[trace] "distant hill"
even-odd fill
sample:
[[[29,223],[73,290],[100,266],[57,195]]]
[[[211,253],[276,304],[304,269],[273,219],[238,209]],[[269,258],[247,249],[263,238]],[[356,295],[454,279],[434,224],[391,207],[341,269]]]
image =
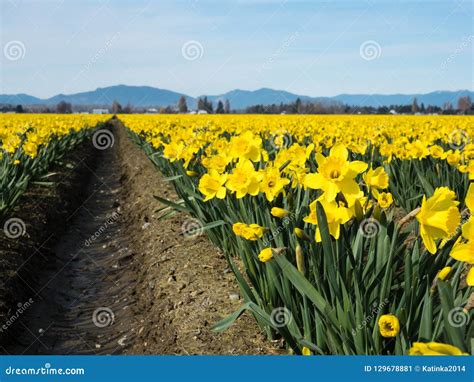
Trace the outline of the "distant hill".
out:
[[[63,94],[59,94],[47,99],[40,99],[23,94],[15,95],[0,95],[0,103],[4,103],[30,105],[34,104],[51,105],[55,105],[61,101],[69,102],[74,105],[111,105],[114,99],[124,106],[129,103],[135,106],[162,106],[175,105],[183,94],[163,89],[146,86],[137,86],[117,85],[115,86],[101,88],[91,91],[67,95]],[[194,105],[195,101],[193,97],[189,97],[185,95],[189,104]]]
[[[285,104],[295,102],[298,97],[305,102],[321,102],[327,104],[335,101],[327,97],[312,97],[303,95],[299,95],[285,91],[266,88],[262,88],[254,91],[243,90],[237,89],[220,95],[208,96],[208,99],[215,103],[229,98],[232,108],[239,109],[243,109],[249,106],[260,104],[267,105],[284,103]]]
[[[38,98],[27,94],[14,94],[12,95],[0,94],[0,104],[11,104],[15,105],[18,104],[29,105],[40,104],[44,104],[44,100]]]
[[[423,94],[342,94],[332,97],[313,97],[305,95],[300,95],[281,90],[274,90],[267,87],[252,91],[236,89],[220,95],[207,95],[208,99],[216,103],[220,100],[229,99],[232,109],[243,109],[249,106],[260,104],[267,105],[293,102],[298,98],[305,102],[320,102],[324,104],[342,103],[354,106],[371,106],[375,107],[405,104],[410,104],[416,96],[418,104],[442,106],[446,102],[452,102],[454,106],[460,96],[469,96],[474,99],[474,92],[468,90],[450,91],[439,91]],[[124,106],[129,103],[135,107],[168,106],[176,105],[181,96],[185,96],[189,108],[196,108],[197,99],[178,92],[146,86],[115,85],[86,92],[66,95],[59,94],[47,99],[41,99],[25,94],[0,95],[0,104],[47,105],[55,105],[61,101],[65,101],[77,105],[111,105],[115,99]]]
[[[461,90],[457,91],[439,91],[423,94],[396,94],[390,95],[374,94],[370,95],[358,94],[342,94],[331,98],[345,104],[357,106],[371,106],[376,107],[381,106],[398,105],[411,104],[414,98],[416,97],[419,106],[422,102],[426,105],[441,106],[446,102],[450,102],[455,106],[458,99],[463,96],[469,96],[473,99],[474,92],[466,90]]]

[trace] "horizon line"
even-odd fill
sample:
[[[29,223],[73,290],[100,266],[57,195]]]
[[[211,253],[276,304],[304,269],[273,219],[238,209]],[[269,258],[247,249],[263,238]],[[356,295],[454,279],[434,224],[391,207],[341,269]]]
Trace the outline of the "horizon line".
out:
[[[46,100],[60,95],[67,96],[95,91],[102,89],[121,86],[130,87],[144,87],[177,93],[177,94],[196,99],[207,96],[217,97],[233,91],[254,92],[261,90],[270,90],[280,92],[287,92],[301,97],[318,98],[333,98],[344,95],[347,96],[368,95],[372,96],[376,95],[381,96],[414,95],[424,95],[439,92],[464,92],[462,91],[474,92],[474,91],[468,88],[452,90],[444,89],[437,89],[424,92],[408,93],[362,93],[339,93],[333,96],[327,95],[315,95],[299,94],[288,90],[271,88],[269,87],[261,87],[254,89],[245,89],[235,88],[219,94],[203,94],[195,96],[169,89],[157,87],[150,85],[131,85],[119,83],[111,85],[99,87],[89,90],[80,91],[73,93],[57,93],[47,97],[40,97],[36,96],[31,93],[0,93],[3,96],[9,96],[28,95],[42,100]]]

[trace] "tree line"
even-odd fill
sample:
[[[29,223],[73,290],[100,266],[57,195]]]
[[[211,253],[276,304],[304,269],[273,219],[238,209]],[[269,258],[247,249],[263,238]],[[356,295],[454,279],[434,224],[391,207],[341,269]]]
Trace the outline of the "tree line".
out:
[[[474,114],[474,106],[469,96],[459,97],[455,106],[450,101],[441,106],[419,104],[415,97],[410,105],[395,105],[374,107],[370,106],[351,106],[336,102],[303,102],[299,97],[293,102],[267,105],[259,104],[250,106],[242,110],[231,109],[230,101],[227,99],[223,102],[219,99],[216,105],[206,97],[199,98],[197,102],[197,112],[204,112],[210,114],[249,113],[250,114],[388,114],[392,113],[403,114],[446,114],[450,115],[461,114]],[[73,104],[61,100],[55,107],[37,105],[33,106],[11,105],[0,105],[0,112],[13,112],[17,113],[30,112],[67,114],[73,112]],[[117,114],[144,113],[154,109],[142,107],[135,107],[130,104],[123,106],[115,100],[111,106],[110,113]],[[190,111],[185,97],[181,96],[176,106],[161,107],[155,111],[163,114],[186,113]],[[76,111],[87,111],[92,110],[92,106],[77,106]]]
[[[392,113],[403,114],[435,114],[474,114],[474,106],[469,96],[458,98],[457,107],[454,107],[451,102],[447,102],[441,107],[434,105],[429,105],[425,106],[423,102],[419,105],[415,97],[411,105],[394,105],[374,107],[372,106],[351,106],[336,102],[304,102],[298,97],[295,102],[266,105],[260,104],[247,107],[244,112],[250,114],[359,114],[388,114]]]

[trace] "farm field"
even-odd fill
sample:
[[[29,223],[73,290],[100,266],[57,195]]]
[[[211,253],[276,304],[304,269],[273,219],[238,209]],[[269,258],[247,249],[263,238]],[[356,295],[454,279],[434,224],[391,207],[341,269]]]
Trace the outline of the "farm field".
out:
[[[32,301],[1,334],[3,353],[158,354],[473,355],[474,261],[474,222],[470,216],[474,206],[474,119],[467,116],[397,116],[127,115],[108,115],[0,115],[0,216],[4,235],[0,239],[2,275],[0,314],[7,321],[19,302]]]

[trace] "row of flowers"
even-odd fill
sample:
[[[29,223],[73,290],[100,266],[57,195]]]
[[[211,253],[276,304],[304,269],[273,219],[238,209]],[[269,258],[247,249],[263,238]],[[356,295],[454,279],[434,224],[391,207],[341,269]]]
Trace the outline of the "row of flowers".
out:
[[[300,354],[464,354],[471,351],[472,324],[469,320],[473,303],[474,259],[471,211],[474,191],[470,185],[472,148],[468,143],[449,152],[452,124],[469,126],[467,119],[392,117],[385,126],[380,126],[381,118],[296,118],[270,117],[266,119],[257,116],[196,118],[180,117],[166,118],[127,116],[125,122],[154,163],[174,184],[180,199],[179,208],[185,208],[201,221],[209,237],[227,253],[229,263],[241,287],[245,302],[241,309],[216,325],[216,330],[224,330],[245,311],[251,311],[269,337],[282,336],[291,351]],[[272,311],[283,306],[293,319],[283,327],[271,321]],[[373,305],[388,301],[363,330],[352,330],[369,316]],[[463,312],[463,325],[453,325],[451,315],[459,309]],[[361,133],[354,134],[351,124],[360,127]],[[241,262],[246,274],[241,274],[236,261]],[[456,164],[450,157],[454,154],[460,158]],[[388,153],[388,147],[397,148]]]

